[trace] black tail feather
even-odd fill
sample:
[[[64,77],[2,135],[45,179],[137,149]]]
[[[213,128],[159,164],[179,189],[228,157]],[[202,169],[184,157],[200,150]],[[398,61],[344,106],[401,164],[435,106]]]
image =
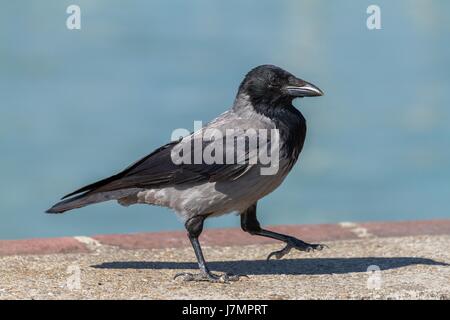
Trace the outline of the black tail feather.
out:
[[[86,194],[83,194],[78,196],[68,199],[59,202],[46,211],[46,213],[56,214],[63,213],[66,211],[82,207],[91,203],[88,201],[83,201],[83,197],[87,200]]]
[[[45,212],[48,213],[57,214],[74,209],[81,208],[93,204],[113,200],[117,200],[130,195],[137,192],[136,189],[130,189],[118,190],[114,191],[102,192],[86,192],[80,195],[59,202]]]

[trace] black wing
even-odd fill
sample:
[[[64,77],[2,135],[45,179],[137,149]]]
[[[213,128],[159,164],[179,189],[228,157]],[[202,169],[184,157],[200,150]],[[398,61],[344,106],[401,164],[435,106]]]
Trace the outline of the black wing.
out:
[[[163,146],[153,152],[130,166],[121,172],[117,174],[84,187],[66,195],[63,199],[82,193],[86,194],[90,193],[105,192],[123,189],[136,188],[159,188],[187,183],[206,182],[211,182],[237,179],[246,173],[252,166],[248,160],[248,148],[246,148],[245,156],[245,160],[239,163],[229,164],[175,164],[172,160],[171,154],[173,149],[180,141],[176,141]],[[212,141],[203,141],[203,146],[208,145]]]

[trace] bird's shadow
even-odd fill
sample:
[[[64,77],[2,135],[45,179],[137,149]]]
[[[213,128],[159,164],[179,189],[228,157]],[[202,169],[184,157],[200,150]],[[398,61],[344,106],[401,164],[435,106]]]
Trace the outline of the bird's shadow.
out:
[[[275,260],[268,261],[262,260],[217,261],[208,263],[209,268],[214,271],[223,272],[231,272],[235,274],[258,275],[313,275],[336,274],[367,272],[370,266],[376,266],[383,270],[395,269],[412,265],[426,265],[449,266],[449,264],[444,263],[425,258],[409,257],[355,257],[351,258],[313,258],[297,259]],[[198,269],[197,263],[187,262],[169,262],[117,261],[115,262],[107,262],[91,267],[101,269],[173,269],[177,270],[194,269]]]

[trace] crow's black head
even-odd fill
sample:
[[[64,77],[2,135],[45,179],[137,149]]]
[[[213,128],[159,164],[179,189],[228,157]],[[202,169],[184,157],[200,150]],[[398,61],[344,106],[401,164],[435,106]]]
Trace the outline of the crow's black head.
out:
[[[297,78],[290,73],[274,65],[261,65],[251,70],[244,79],[239,88],[238,96],[242,94],[247,95],[253,103],[275,104],[284,103],[291,103],[294,98],[301,97],[323,96],[323,92],[315,86],[301,79]]]

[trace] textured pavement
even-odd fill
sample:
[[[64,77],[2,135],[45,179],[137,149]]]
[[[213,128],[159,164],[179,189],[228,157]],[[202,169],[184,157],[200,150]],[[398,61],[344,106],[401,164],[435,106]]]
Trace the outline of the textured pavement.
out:
[[[237,282],[228,284],[184,282],[180,279],[172,280],[176,273],[186,271],[196,271],[195,257],[191,248],[184,246],[174,248],[126,249],[101,243],[91,238],[79,239],[90,249],[75,253],[64,253],[33,255],[12,255],[0,257],[0,299],[450,299],[450,235],[418,235],[402,237],[379,237],[368,234],[366,229],[360,227],[358,239],[325,241],[330,248],[320,252],[306,253],[293,251],[281,261],[264,261],[268,253],[283,248],[281,243],[223,246],[204,246],[205,255],[211,269],[216,272],[226,271],[250,276]]]

